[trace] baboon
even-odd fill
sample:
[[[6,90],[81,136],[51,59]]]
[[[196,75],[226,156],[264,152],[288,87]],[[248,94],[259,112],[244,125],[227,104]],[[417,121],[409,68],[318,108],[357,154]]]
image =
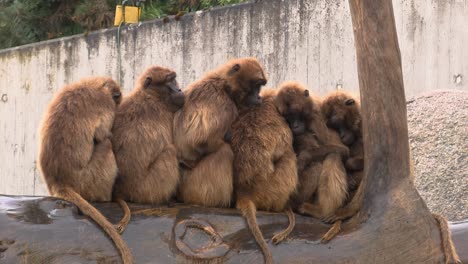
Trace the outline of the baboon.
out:
[[[347,157],[349,150],[342,144],[338,135],[327,127],[321,111],[321,103],[318,97],[309,93],[307,89],[297,82],[288,82],[281,85],[278,93],[277,100],[281,114],[285,117],[294,135],[294,145],[297,158],[299,181],[298,190],[292,199],[298,211],[303,214],[307,214],[317,218],[322,219],[334,213],[334,211],[343,206],[348,194],[346,172],[342,159]],[[329,234],[323,237],[323,243],[330,239]]]
[[[362,120],[360,112],[360,106],[359,101],[346,92],[342,91],[335,91],[325,97],[322,103],[322,112],[328,127],[335,130],[339,135],[342,142],[350,148],[350,156],[346,161],[345,166],[349,175],[350,189],[352,198],[350,202],[344,207],[337,210],[334,214],[327,217],[327,222],[334,222],[338,220],[343,220],[352,216],[359,211],[362,202],[363,188],[361,183],[363,175],[364,162],[363,160],[364,154],[363,149],[362,128]]]
[[[266,84],[267,80],[262,67],[255,58],[232,59],[211,72],[207,73],[203,78],[191,84],[186,91],[186,102],[183,108],[175,114],[174,123],[174,140],[178,153],[178,157],[181,169],[181,179],[177,197],[184,202],[203,206],[222,207],[230,206],[233,190],[232,169],[234,156],[231,147],[228,143],[231,136],[230,129],[231,125],[238,116],[239,109],[247,108],[260,103],[259,93],[262,86]]]
[[[114,199],[123,205],[127,201],[139,203],[160,204],[168,201],[175,193],[179,179],[178,163],[172,135],[174,113],[184,105],[184,95],[178,85],[175,72],[169,69],[157,66],[152,66],[144,71],[138,79],[132,93],[125,97],[117,110],[114,125],[112,131],[112,143],[119,171],[114,188]],[[127,210],[122,220],[117,227],[120,232],[124,230],[130,219],[129,211]]]
[[[363,200],[365,185],[365,180],[363,179],[364,159],[362,128],[362,121],[359,102],[347,92],[338,91],[328,95],[323,102],[322,111],[327,121],[327,125],[339,132],[340,137],[342,142],[350,147],[350,156],[346,163],[346,169],[350,172],[352,179],[357,187],[356,191],[352,192],[353,197],[349,203],[344,207],[337,210],[334,215],[329,216],[326,220],[329,222],[340,221],[354,216],[361,208]],[[443,216],[436,214],[432,214],[439,226],[441,233],[441,240],[444,254],[446,258],[446,263],[461,263],[452,242],[450,230],[448,226],[447,221]],[[413,164],[411,163],[410,173],[413,174]],[[411,180],[415,175],[410,175]]]
[[[276,90],[266,90],[261,92],[262,103],[255,107],[241,112],[239,117],[232,127],[232,147],[234,154],[234,178],[236,197],[236,207],[241,210],[254,237],[261,249],[267,263],[273,263],[272,255],[256,221],[256,210],[279,212],[286,211],[289,219],[289,226],[272,238],[273,243],[277,244],[286,238],[295,226],[295,218],[289,203],[290,196],[295,191],[298,180],[295,154],[293,148],[293,137],[288,125],[277,109],[275,98]]]
[[[120,87],[109,77],[93,77],[65,86],[55,97],[49,105],[40,128],[39,167],[50,194],[73,203],[86,215],[92,218],[109,236],[113,240],[121,255],[124,263],[133,263],[133,258],[131,252],[122,238],[106,218],[88,202],[111,202],[112,189],[117,173],[117,167],[111,144],[111,129],[115,114],[115,109],[121,100]]]
[[[339,133],[341,141],[350,148],[350,155],[348,160],[346,161],[345,166],[349,174],[350,190],[353,191],[358,187],[362,179],[364,166],[363,155],[362,125],[362,120],[360,112],[360,102],[348,93],[343,91],[335,91],[326,97],[323,102],[322,111],[327,123],[327,126]]]

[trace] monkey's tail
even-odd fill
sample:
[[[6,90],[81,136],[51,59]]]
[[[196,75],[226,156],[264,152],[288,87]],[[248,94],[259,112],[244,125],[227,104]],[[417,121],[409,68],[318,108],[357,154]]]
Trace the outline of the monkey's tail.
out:
[[[129,222],[131,217],[131,213],[130,209],[128,205],[123,199],[117,197],[116,202],[119,203],[119,204],[123,211],[123,217],[115,227],[119,234],[122,234],[125,230]]]
[[[460,264],[462,263],[457,253],[452,241],[451,237],[451,233],[446,218],[441,215],[433,213],[433,217],[435,218],[439,225],[441,234],[441,240],[446,261],[444,262],[447,264]]]
[[[105,232],[114,242],[122,258],[124,264],[133,264],[134,262],[132,254],[129,248],[126,243],[116,230],[112,224],[95,208],[84,199],[77,193],[73,189],[65,187],[67,188],[61,188],[58,192],[61,198],[73,203],[86,215],[93,219]]]
[[[264,239],[260,229],[256,220],[256,208],[253,202],[247,199],[240,208],[246,220],[250,230],[256,241],[260,247],[263,254],[265,258],[265,264],[273,264],[273,258],[270,250],[267,244]]]
[[[332,226],[322,238],[321,241],[322,244],[326,244],[327,243],[332,239],[341,231],[341,226],[342,222],[341,220],[337,220]]]
[[[287,236],[291,233],[294,228],[295,224],[295,216],[293,212],[291,207],[288,207],[286,211],[288,217],[289,223],[288,227],[284,230],[277,234],[273,236],[272,241],[275,245],[279,244],[282,241],[287,238]]]

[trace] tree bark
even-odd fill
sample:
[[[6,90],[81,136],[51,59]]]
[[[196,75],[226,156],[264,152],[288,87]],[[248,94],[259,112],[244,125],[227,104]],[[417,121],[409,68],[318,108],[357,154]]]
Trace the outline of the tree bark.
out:
[[[353,233],[353,237],[361,241],[365,249],[354,259],[358,262],[387,263],[443,263],[445,258],[442,252],[439,229],[431,213],[410,180],[410,163],[405,99],[400,54],[392,4],[392,0],[349,0],[355,39],[362,110],[365,160],[364,177],[364,197],[361,212],[358,216],[359,220],[367,219],[357,232]]]

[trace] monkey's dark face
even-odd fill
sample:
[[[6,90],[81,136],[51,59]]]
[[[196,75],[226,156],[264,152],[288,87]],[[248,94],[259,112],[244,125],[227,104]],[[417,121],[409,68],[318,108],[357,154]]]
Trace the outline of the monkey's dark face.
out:
[[[143,85],[144,89],[152,93],[155,93],[169,100],[171,104],[175,105],[176,109],[180,109],[184,104],[185,100],[185,96],[180,88],[176,79],[176,73],[171,71],[166,72],[168,73],[161,73],[159,72],[155,73],[151,76],[146,77]]]
[[[265,85],[268,82],[264,79],[259,79],[255,80],[251,80],[249,85],[249,89],[250,91],[247,95],[244,101],[244,105],[248,107],[253,107],[261,104],[262,100],[261,96],[260,95],[261,87]]]
[[[289,126],[292,131],[294,136],[298,136],[304,134],[306,130],[306,123],[305,119],[301,113],[290,113],[285,116],[286,121],[288,122]]]
[[[260,93],[262,86],[266,85],[267,81],[266,77],[260,64],[256,60],[246,59],[240,63],[236,63],[229,69],[227,74],[228,78],[233,78],[239,87],[239,91],[232,91],[235,95],[235,100],[241,107],[245,107],[249,108],[257,106],[261,104],[262,100]]]
[[[335,107],[331,107],[329,112],[327,116],[327,126],[335,130],[339,133],[341,140],[345,145],[352,145],[356,139],[356,136],[350,126],[353,123],[354,119],[350,114],[352,113],[352,108],[356,108],[354,99],[347,99],[340,103],[341,104],[335,103]]]

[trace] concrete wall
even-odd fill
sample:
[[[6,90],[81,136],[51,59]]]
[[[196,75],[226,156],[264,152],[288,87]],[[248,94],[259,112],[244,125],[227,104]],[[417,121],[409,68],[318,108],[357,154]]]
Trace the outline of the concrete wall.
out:
[[[122,83],[126,93],[130,91],[137,75],[152,63],[174,68],[178,73],[178,80],[185,86],[199,77],[206,71],[232,57],[255,56],[263,63],[269,75],[269,86],[273,87],[285,80],[293,79],[305,83],[311,89],[321,94],[340,87],[357,91],[357,74],[351,20],[347,0],[263,0],[210,11],[186,15],[179,22],[172,20],[168,23],[153,21],[124,28],[122,32]],[[41,195],[47,193],[36,166],[37,146],[37,128],[44,109],[54,93],[63,85],[89,75],[109,75],[119,79],[116,38],[116,28],[89,34],[85,37],[81,35],[0,51],[0,193]],[[468,0],[394,0],[394,7],[402,56],[407,97],[438,88],[451,89],[468,89],[467,83],[464,79],[468,74],[468,25]]]

